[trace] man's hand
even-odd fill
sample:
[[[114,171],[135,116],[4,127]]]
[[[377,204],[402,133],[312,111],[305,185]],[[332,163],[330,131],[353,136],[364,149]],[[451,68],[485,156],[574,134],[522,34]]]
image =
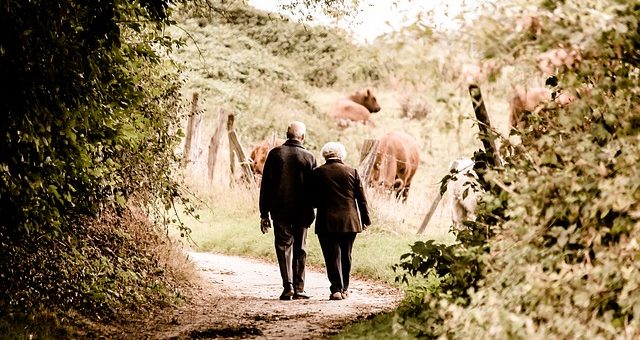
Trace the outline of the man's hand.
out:
[[[363,231],[366,231],[368,229],[369,225],[363,224],[362,227]]]
[[[268,233],[268,232],[271,227],[271,222],[269,218],[261,218],[260,225],[261,232],[264,234]]]

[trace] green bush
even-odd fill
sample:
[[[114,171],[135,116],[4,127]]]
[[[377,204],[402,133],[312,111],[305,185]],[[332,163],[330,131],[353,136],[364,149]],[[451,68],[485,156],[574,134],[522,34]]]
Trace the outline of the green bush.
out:
[[[375,55],[377,51],[353,44],[344,32],[320,26],[309,26],[294,22],[284,17],[279,17],[269,13],[251,8],[244,4],[237,2],[212,2],[206,13],[192,8],[184,11],[184,17],[200,17],[199,24],[205,28],[202,18],[208,20],[208,27],[223,27],[237,32],[234,38],[225,40],[230,44],[245,37],[265,48],[272,55],[282,60],[287,60],[309,86],[323,87],[352,82],[366,82],[377,81],[381,79],[381,65]]]
[[[613,338],[622,334],[636,338],[640,333],[639,284],[638,237],[640,233],[640,171],[637,166],[640,159],[640,102],[638,82],[640,31],[637,19],[640,15],[640,7],[636,4],[611,1],[585,2],[578,4],[542,2],[538,12],[544,20],[542,34],[532,44],[530,36],[519,36],[508,28],[514,26],[515,22],[494,15],[492,19],[476,26],[510,35],[501,40],[486,39],[488,49],[508,51],[513,55],[530,56],[553,47],[560,40],[566,44],[575,43],[581,54],[581,61],[577,66],[560,68],[558,76],[564,89],[575,88],[579,98],[564,108],[553,104],[533,113],[529,128],[515,132],[523,139],[521,144],[503,143],[504,167],[489,170],[484,177],[491,186],[484,197],[479,222],[494,234],[486,240],[485,251],[476,251],[472,258],[479,266],[464,266],[466,275],[478,275],[479,279],[457,282],[458,290],[443,290],[459,271],[455,268],[470,261],[453,258],[451,253],[434,245],[416,245],[407,258],[416,261],[411,265],[403,264],[410,274],[433,273],[444,260],[452,262],[441,277],[443,284],[435,294],[429,294],[408,313],[402,324],[413,329],[416,334],[457,338]],[[471,249],[468,242],[461,242],[457,248]],[[519,45],[519,38],[530,43]]]

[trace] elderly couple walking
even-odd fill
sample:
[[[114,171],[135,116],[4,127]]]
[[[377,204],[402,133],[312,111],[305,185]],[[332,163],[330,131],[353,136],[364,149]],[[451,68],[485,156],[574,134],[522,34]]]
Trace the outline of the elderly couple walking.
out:
[[[345,147],[337,142],[330,142],[324,145],[321,152],[326,163],[318,167],[314,155],[303,147],[306,129],[302,122],[294,121],[288,125],[286,142],[270,151],[265,162],[261,184],[259,204],[262,233],[267,233],[273,220],[276,253],[284,288],[280,300],[305,299],[311,297],[304,291],[305,279],[306,245],[307,230],[315,219],[315,229],[322,251],[330,284],[330,300],[341,300],[348,297],[352,247],[357,234],[371,225],[364,189],[357,170],[343,163],[346,153]],[[314,213],[313,208],[317,208],[317,219]]]

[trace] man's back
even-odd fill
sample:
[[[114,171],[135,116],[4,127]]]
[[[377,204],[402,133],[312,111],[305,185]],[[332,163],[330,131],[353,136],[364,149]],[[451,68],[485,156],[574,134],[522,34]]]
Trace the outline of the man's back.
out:
[[[314,216],[313,209],[309,197],[309,186],[312,172],[316,164],[315,157],[303,147],[300,141],[293,139],[288,139],[284,144],[273,149],[269,153],[265,163],[260,192],[260,209],[261,217],[268,217],[269,212],[274,221],[295,225],[309,225],[313,222]]]

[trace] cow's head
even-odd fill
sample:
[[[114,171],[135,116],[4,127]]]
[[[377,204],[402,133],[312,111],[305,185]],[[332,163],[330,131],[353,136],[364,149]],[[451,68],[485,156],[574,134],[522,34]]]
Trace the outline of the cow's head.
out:
[[[262,175],[265,162],[268,154],[271,149],[278,145],[282,145],[286,140],[279,138],[268,137],[262,141],[251,150],[250,157],[251,162],[250,166],[254,174],[258,175]]]
[[[266,161],[266,151],[267,153],[266,147],[262,145],[258,145],[251,151],[250,158],[251,162],[250,165],[252,170],[254,174],[261,175],[263,170],[265,159]]]
[[[376,98],[371,90],[367,88],[367,89],[357,91],[348,98],[353,101],[367,108],[368,111],[372,113],[381,111],[381,107],[378,103]]]

